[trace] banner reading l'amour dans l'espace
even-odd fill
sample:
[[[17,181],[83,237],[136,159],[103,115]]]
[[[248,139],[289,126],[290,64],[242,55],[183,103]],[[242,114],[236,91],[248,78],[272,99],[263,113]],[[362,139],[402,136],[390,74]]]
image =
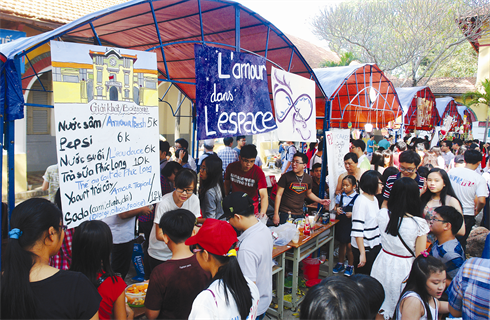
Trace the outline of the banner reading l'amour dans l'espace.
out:
[[[240,53],[225,49],[199,45],[195,45],[196,95],[196,109],[198,129],[198,140],[241,135],[250,135],[268,132],[277,128],[276,123],[273,116],[268,87],[266,65],[265,58],[249,54]]]

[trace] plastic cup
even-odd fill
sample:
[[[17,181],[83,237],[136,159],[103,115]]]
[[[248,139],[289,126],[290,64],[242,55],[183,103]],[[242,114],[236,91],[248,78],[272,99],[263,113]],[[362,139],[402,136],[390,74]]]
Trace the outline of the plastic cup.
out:
[[[296,232],[292,239],[293,244],[294,243],[298,243],[299,239],[299,232]]]
[[[310,226],[313,226],[315,222],[315,216],[310,216],[308,217],[309,219]]]
[[[330,213],[330,220],[332,221],[336,219],[336,214],[334,213]]]

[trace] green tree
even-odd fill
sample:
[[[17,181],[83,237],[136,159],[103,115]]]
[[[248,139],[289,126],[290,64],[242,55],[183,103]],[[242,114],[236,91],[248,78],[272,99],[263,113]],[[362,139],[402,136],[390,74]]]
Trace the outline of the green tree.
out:
[[[350,52],[346,52],[341,54],[340,55],[340,60],[339,62],[331,61],[325,61],[321,63],[320,67],[331,67],[346,66],[350,65],[350,63],[356,60],[358,60],[354,54],[355,53]]]
[[[476,39],[488,33],[490,17],[488,13],[488,5],[484,6],[489,0],[354,0],[343,2],[334,7],[326,7],[313,19],[312,24],[314,33],[322,39],[327,40],[331,49],[336,52],[351,52],[363,62],[375,63],[384,71],[409,80],[412,86],[423,85],[443,66],[452,62],[461,44],[465,44],[472,39]]]
[[[485,104],[487,107],[487,114],[485,130],[484,135],[484,143],[486,143],[487,139],[488,128],[489,120],[488,109],[490,106],[490,82],[487,78],[481,82],[480,91],[471,92],[467,92],[462,95],[462,99],[464,104],[468,107],[475,104]]]

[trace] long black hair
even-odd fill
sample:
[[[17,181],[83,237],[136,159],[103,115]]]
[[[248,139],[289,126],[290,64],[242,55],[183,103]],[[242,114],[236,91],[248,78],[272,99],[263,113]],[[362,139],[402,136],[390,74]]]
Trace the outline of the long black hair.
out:
[[[9,238],[2,266],[3,270],[1,296],[1,315],[3,319],[31,319],[36,318],[36,312],[35,297],[30,285],[30,272],[38,257],[33,252],[29,251],[38,241],[43,241],[47,236],[48,230],[52,227],[59,232],[62,232],[61,226],[62,220],[62,213],[59,208],[47,199],[37,198],[32,198],[23,202],[14,208],[11,217],[11,229],[19,229],[22,233],[18,239]]]
[[[217,185],[219,185],[223,199],[225,197],[223,180],[222,169],[222,161],[217,155],[213,154],[206,157],[203,161],[201,167],[205,164],[207,179],[204,180],[200,179],[199,195],[201,206],[205,203],[204,198],[207,191],[213,188]]]
[[[383,151],[375,150],[373,153],[371,161],[371,164],[374,165],[374,170],[378,171],[379,166],[380,167],[384,167],[384,162]]]
[[[106,274],[112,279],[113,283],[118,281],[110,264],[110,256],[112,249],[113,240],[111,231],[108,225],[101,221],[95,220],[93,221],[85,221],[79,226],[74,234],[72,248],[72,262],[70,270],[83,273],[96,287],[99,274]]]
[[[406,177],[396,180],[392,188],[388,202],[388,209],[390,213],[390,219],[387,225],[385,232],[394,236],[399,236],[399,229],[404,217],[407,213],[413,216],[421,217],[420,206],[420,193],[418,185],[413,179]]]
[[[445,170],[438,168],[433,168],[428,175],[432,173],[439,173],[443,181],[445,186],[443,188],[440,193],[440,199],[442,206],[447,205],[446,200],[448,195],[456,199],[460,204],[462,209],[461,203],[456,195],[452,186],[449,178]],[[431,192],[428,187],[424,194],[421,195],[421,213],[427,204],[435,194]]]
[[[240,267],[236,256],[221,256],[208,252],[211,256],[215,258],[220,265],[219,269],[211,281],[220,280],[223,285],[225,294],[225,300],[228,305],[229,303],[228,290],[229,290],[237,306],[241,319],[245,319],[248,317],[253,301],[252,295],[246,279],[243,274]],[[234,244],[230,249],[236,248]],[[198,244],[198,248],[203,248]]]
[[[426,257],[419,255],[414,261],[404,289],[401,293],[397,306],[399,306],[402,297],[407,291],[412,291],[418,294],[422,300],[425,308],[428,320],[437,320],[432,318],[428,302],[431,297],[427,290],[427,281],[430,277],[432,273],[445,271],[446,267],[442,261],[430,255]],[[393,314],[393,319],[397,319],[397,308]]]

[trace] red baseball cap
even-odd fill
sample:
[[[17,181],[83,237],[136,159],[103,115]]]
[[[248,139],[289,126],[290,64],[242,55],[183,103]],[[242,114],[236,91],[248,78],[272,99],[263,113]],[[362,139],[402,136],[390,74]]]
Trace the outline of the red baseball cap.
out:
[[[198,233],[185,241],[185,245],[193,245],[197,244],[210,253],[222,256],[226,256],[233,245],[238,241],[236,232],[230,224],[224,221],[207,218],[204,222]]]

